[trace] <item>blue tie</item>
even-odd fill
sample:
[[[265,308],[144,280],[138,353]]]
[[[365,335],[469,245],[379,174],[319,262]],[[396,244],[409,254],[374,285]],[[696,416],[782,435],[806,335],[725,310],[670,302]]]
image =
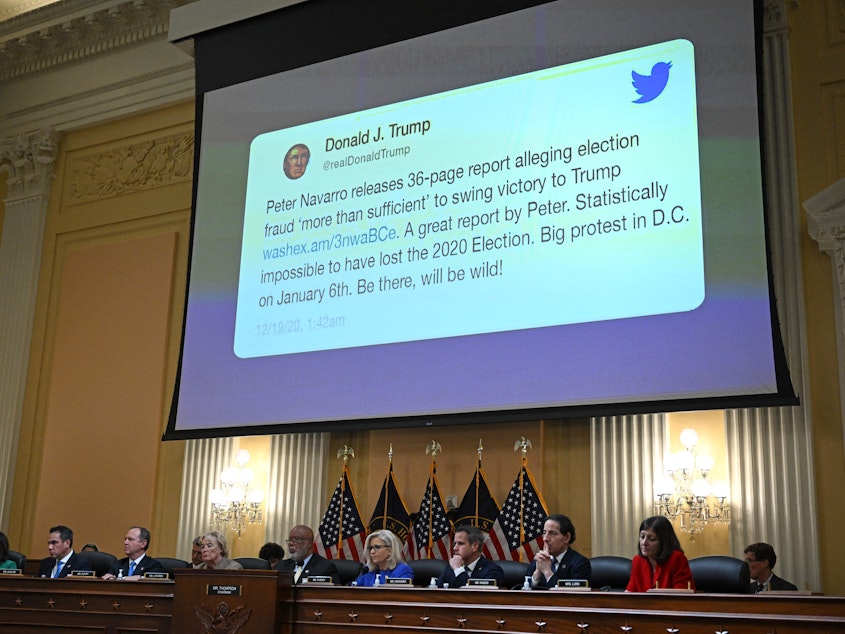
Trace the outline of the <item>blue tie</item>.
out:
[[[61,561],[57,561],[56,566],[56,570],[54,578],[58,578],[60,574],[61,570],[63,566],[63,562]]]
[[[137,564],[133,561],[131,561],[129,567],[128,576],[132,576],[134,572],[136,565]]]

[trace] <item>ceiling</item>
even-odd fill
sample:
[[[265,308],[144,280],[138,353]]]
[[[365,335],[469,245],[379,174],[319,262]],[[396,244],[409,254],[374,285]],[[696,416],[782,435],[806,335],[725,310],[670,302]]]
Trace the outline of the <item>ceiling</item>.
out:
[[[24,13],[40,8],[58,1],[59,0],[0,0],[0,21],[4,21]]]

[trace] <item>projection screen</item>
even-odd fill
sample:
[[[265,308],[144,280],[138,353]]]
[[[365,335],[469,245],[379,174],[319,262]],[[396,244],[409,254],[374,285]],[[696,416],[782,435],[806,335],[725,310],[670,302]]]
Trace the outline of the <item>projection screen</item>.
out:
[[[748,0],[566,0],[538,2],[325,2],[312,0],[195,37],[198,88],[195,191],[189,282],[180,365],[167,438],[494,421],[794,403],[773,306],[767,251],[758,94],[759,4]]]

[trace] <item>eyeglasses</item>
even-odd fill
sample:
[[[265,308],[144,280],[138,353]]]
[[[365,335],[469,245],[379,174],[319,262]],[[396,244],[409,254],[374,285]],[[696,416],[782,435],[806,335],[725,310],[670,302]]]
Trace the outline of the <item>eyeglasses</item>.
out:
[[[370,545],[367,550],[374,551],[372,550],[378,551],[384,548],[388,548],[388,546],[384,545]]]
[[[294,543],[303,543],[308,541],[308,538],[300,537],[296,537],[294,538],[289,538],[285,540],[287,544]]]

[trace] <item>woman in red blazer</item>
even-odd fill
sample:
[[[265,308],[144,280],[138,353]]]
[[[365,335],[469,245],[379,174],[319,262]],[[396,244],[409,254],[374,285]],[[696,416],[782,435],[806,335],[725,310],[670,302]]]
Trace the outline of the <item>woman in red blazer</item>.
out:
[[[688,560],[684,554],[670,521],[661,515],[645,519],[640,526],[638,546],[638,555],[633,558],[631,575],[626,590],[632,592],[645,592],[652,588],[663,589],[695,589],[694,583]]]

